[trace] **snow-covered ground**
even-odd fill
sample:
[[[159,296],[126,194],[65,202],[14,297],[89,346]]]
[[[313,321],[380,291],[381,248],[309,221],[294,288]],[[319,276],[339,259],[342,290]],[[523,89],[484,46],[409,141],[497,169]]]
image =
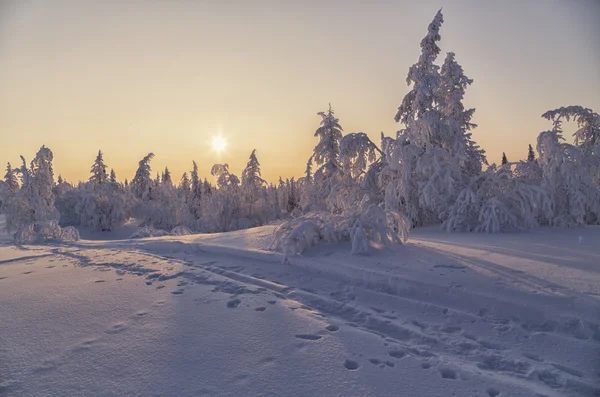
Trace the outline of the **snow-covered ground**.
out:
[[[0,245],[0,395],[13,396],[538,396],[600,396],[600,227],[570,230],[542,229],[527,233],[495,235],[445,234],[429,227],[414,231],[407,245],[362,256],[349,256],[349,245],[322,245],[282,265],[280,255],[266,251],[274,227],[269,226],[231,233],[119,241],[127,232],[117,232],[108,240],[81,240],[75,244],[16,247],[7,243]],[[83,232],[84,239],[100,237]]]

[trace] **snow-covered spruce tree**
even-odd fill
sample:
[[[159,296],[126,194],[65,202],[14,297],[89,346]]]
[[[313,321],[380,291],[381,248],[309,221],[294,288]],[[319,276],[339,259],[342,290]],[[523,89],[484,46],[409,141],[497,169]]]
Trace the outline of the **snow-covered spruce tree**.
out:
[[[96,186],[99,186],[108,182],[109,178],[107,171],[107,167],[104,163],[103,158],[103,153],[99,150],[96,158],[90,170],[91,175],[89,179],[89,182]]]
[[[6,171],[4,179],[3,191],[9,194],[14,195],[18,192],[19,185],[15,170],[13,170],[10,161],[7,165]]]
[[[59,216],[58,212],[54,205],[55,198],[52,189],[54,185],[54,177],[52,164],[53,158],[53,152],[48,148],[42,146],[31,163],[31,172],[32,176],[31,180],[33,189],[30,197],[30,201],[34,212],[34,222],[42,222],[52,220],[58,220]]]
[[[341,139],[340,144],[340,159],[344,172],[354,180],[360,180],[366,172],[368,165],[376,161],[378,155],[383,155],[383,152],[370,139],[365,133],[359,132],[348,134]]]
[[[170,231],[176,227],[192,225],[193,219],[188,206],[185,201],[185,198],[180,196],[177,190],[168,178],[164,178],[165,181],[155,185],[151,188],[148,201],[143,202],[142,211],[144,221],[144,225],[163,230]]]
[[[503,152],[501,161],[501,165],[505,165],[509,163],[508,162],[506,154]]]
[[[594,181],[595,186],[600,188],[600,115],[592,110],[578,106],[568,106],[549,111],[541,116],[547,119],[555,121],[565,119],[568,121],[572,120],[576,122],[578,126],[577,130],[574,134],[574,145],[581,151],[583,164],[588,170]]]
[[[531,144],[529,144],[528,151],[527,162],[531,162],[535,161],[535,153]]]
[[[472,82],[462,72],[462,68],[456,62],[452,53],[447,56],[442,75],[434,62],[440,50],[436,42],[440,40],[439,30],[444,20],[440,10],[429,26],[427,35],[421,42],[421,54],[417,63],[409,69],[407,83],[413,87],[404,98],[395,117],[395,121],[403,123],[405,128],[397,132],[396,142],[392,144],[386,143],[385,162],[380,175],[386,180],[385,197],[386,208],[397,210],[407,215],[413,226],[429,223],[439,223],[447,218],[449,209],[470,177],[480,171],[484,153],[471,141],[470,131],[474,126],[470,121],[474,110],[465,110],[462,101],[465,89]]]
[[[440,145],[447,150],[459,160],[463,174],[470,178],[482,172],[482,164],[487,164],[485,153],[472,139],[472,130],[478,126],[471,122],[475,109],[466,109],[462,103],[467,87],[472,84],[473,80],[464,75],[463,68],[456,62],[454,52],[449,52],[441,68],[439,94],[439,107],[445,118],[447,129],[442,130],[447,132],[447,136],[440,140]]]
[[[184,172],[181,178],[181,179],[180,183],[178,187],[179,197],[184,200],[184,201],[187,205],[190,195],[191,189],[191,184],[187,174],[187,172]]]
[[[171,174],[167,167],[165,167],[165,171],[163,173],[161,177],[161,182],[162,184],[166,184],[173,185],[173,183],[171,178]]]
[[[276,215],[273,210],[268,204],[268,200],[267,193],[265,188],[266,182],[261,176],[260,165],[256,156],[256,150],[253,150],[250,156],[246,168],[242,171],[241,186],[243,213],[249,220],[251,224],[255,226],[267,223],[269,221],[275,219]]]
[[[131,189],[136,198],[146,200],[153,182],[151,178],[151,169],[150,162],[154,156],[153,152],[149,154],[139,161],[139,166],[134,177],[131,182]]]
[[[22,165],[17,171],[20,175],[21,179],[21,187],[6,209],[6,216],[7,228],[10,230],[35,229],[37,224],[41,225],[51,221],[57,223],[59,216],[58,211],[54,205],[55,198],[53,193],[54,181],[52,164],[53,158],[53,152],[48,148],[42,146],[28,168],[25,159],[21,155]]]
[[[434,63],[440,51],[437,42],[441,39],[439,31],[443,21],[443,16],[440,9],[429,26],[427,34],[420,43],[421,49],[421,54],[417,63],[410,67],[406,82],[413,87],[404,98],[395,117],[395,121],[403,123],[407,128],[400,133],[405,140],[419,147],[424,148],[434,144],[439,134],[442,115],[435,107],[435,101],[439,96],[440,78],[439,67]]]
[[[210,196],[214,190],[214,188],[209,181],[205,178],[203,184],[202,190],[202,194],[205,196]]]
[[[0,200],[1,204],[0,209],[0,213],[6,214],[10,211],[14,210],[16,206],[15,200],[19,191],[19,185],[15,170],[14,171],[10,163],[7,164],[6,172],[4,178],[4,183],[0,187]],[[10,217],[7,216],[7,220],[6,227],[7,231],[12,230],[13,226],[9,221]]]
[[[339,181],[341,167],[339,161],[340,148],[339,145],[342,135],[343,130],[338,119],[334,116],[334,112],[330,104],[327,112],[319,112],[318,114],[322,119],[320,123],[320,127],[316,130],[314,136],[319,138],[319,143],[314,147],[312,158],[315,164],[319,166],[314,175],[314,182],[317,189],[319,197],[323,202],[327,197],[331,190]]]
[[[70,208],[64,205],[61,199],[61,207],[66,213],[61,213],[61,221],[63,224],[79,224],[89,227],[94,230],[101,231],[110,231],[123,222],[129,215],[129,206],[127,202],[127,193],[116,180],[116,173],[111,169],[110,178],[106,171],[107,167],[104,163],[101,150],[90,170],[91,175],[87,183],[81,185],[77,190],[76,206]],[[75,210],[79,218],[77,223],[73,221],[75,217],[68,213]],[[67,202],[73,199],[71,197],[64,197]]]
[[[319,195],[319,190],[315,183],[312,171],[312,155],[306,164],[305,175],[303,178],[300,189],[300,194],[299,205],[303,213],[324,210],[327,208]],[[280,187],[277,191],[279,193],[281,189]],[[280,184],[283,182],[280,178]]]
[[[229,172],[229,168],[228,164],[214,164],[210,172],[217,180],[218,189],[214,190],[210,196],[205,196],[203,200],[203,215],[196,229],[206,232],[222,232],[247,228],[251,226],[250,221],[246,218],[242,216],[241,199],[239,189],[239,178],[235,175]]]
[[[591,149],[586,157],[586,151],[589,147],[581,138],[577,140],[579,147],[562,142],[563,140],[560,116],[554,118],[554,126],[552,130],[543,132],[539,135],[537,144],[538,162],[542,170],[543,178],[542,186],[550,194],[553,210],[553,216],[548,218],[548,222],[553,225],[566,227],[600,223],[600,192],[589,170],[590,159],[585,160],[588,155],[591,159],[597,155]]]
[[[191,213],[196,220],[200,219],[202,215],[202,210],[201,206],[203,193],[202,184],[198,172],[198,167],[195,161],[193,161],[193,168],[191,172],[191,184],[190,195],[188,201],[188,205]]]

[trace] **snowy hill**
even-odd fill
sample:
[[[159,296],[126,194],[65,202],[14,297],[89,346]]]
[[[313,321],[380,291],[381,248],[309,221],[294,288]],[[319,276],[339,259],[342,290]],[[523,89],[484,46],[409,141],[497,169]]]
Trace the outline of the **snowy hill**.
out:
[[[543,229],[528,233],[495,235],[442,234],[436,229],[416,229],[407,245],[362,256],[349,255],[348,245],[322,245],[282,265],[280,255],[265,250],[273,229],[272,225],[231,233],[107,241],[82,240],[76,244],[16,247],[0,245],[0,395],[13,396],[97,395],[108,396],[390,396],[600,396],[598,365],[600,354],[600,247],[600,227],[565,230]]]

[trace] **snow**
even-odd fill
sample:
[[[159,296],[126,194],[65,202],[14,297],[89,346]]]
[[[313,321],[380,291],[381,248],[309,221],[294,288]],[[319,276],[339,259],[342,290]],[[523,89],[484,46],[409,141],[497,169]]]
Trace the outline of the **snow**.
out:
[[[600,226],[575,229],[542,228],[530,232],[495,235],[445,234],[437,227],[415,229],[405,246],[370,251],[369,255],[350,255],[350,242],[320,245],[282,264],[281,254],[268,251],[275,225],[220,234],[154,237],[146,239],[117,239],[128,234],[114,231],[115,240],[81,240],[73,243],[24,246],[0,245],[0,396],[98,395],[103,396],[309,396],[590,396],[599,395],[600,319]]]

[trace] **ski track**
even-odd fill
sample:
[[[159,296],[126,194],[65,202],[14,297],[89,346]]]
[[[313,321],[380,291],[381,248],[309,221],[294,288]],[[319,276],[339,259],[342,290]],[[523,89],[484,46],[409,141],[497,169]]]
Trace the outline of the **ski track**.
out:
[[[4,260],[0,264],[59,256],[80,266],[92,266],[98,269],[113,269],[119,276],[127,273],[144,277],[149,287],[163,288],[166,280],[177,280],[177,289],[170,291],[174,296],[183,295],[190,284],[213,285],[213,291],[231,294],[224,310],[235,310],[243,303],[244,294],[259,294],[268,297],[268,305],[254,307],[258,315],[284,299],[292,310],[301,310],[322,318],[327,324],[320,333],[293,335],[302,344],[320,342],[325,334],[336,334],[347,327],[377,335],[387,351],[386,355],[347,359],[342,364],[348,371],[356,371],[368,364],[384,370],[398,370],[407,356],[420,360],[422,369],[445,380],[458,381],[475,376],[528,390],[535,396],[600,396],[600,371],[586,371],[600,355],[600,327],[589,318],[569,317],[569,308],[573,301],[592,312],[600,306],[600,301],[589,294],[581,293],[475,256],[460,255],[452,250],[444,251],[445,245],[420,240],[420,244],[451,259],[451,263],[435,263],[429,258],[419,260],[432,266],[421,271],[432,280],[401,270],[392,274],[388,269],[359,268],[355,263],[345,264],[330,258],[330,254],[309,258],[297,258],[284,265],[275,261],[273,255],[252,252],[247,259],[242,252],[175,242],[131,242],[103,245],[81,243],[68,246],[49,246],[50,252]],[[557,311],[542,312],[539,305],[525,307],[519,301],[522,291],[504,295],[502,301],[484,289],[472,291],[461,285],[461,278],[442,273],[433,278],[433,271],[459,274],[476,269],[494,275],[499,291],[506,285],[532,290],[536,298],[559,302]],[[102,335],[96,335],[79,342],[61,355],[44,360],[33,372],[51,371],[73,356],[128,329],[151,312],[152,308],[136,312],[107,328]],[[527,341],[546,337],[545,343],[576,346],[592,353],[581,370],[525,350]],[[503,391],[495,386],[484,390],[489,397],[502,396]],[[0,395],[11,387],[10,380],[0,380]]]

